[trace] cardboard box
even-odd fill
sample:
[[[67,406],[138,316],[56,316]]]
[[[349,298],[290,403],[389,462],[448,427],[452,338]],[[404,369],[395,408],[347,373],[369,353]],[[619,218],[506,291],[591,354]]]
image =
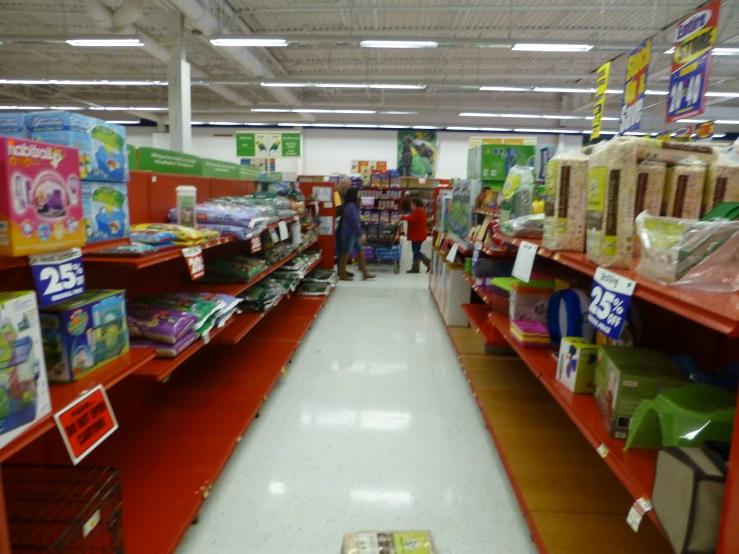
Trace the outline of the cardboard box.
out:
[[[599,351],[595,375],[595,399],[610,434],[616,438],[625,439],[628,434],[631,417],[643,399],[652,399],[666,391],[676,387],[685,386],[690,383],[688,379],[673,362],[662,353],[648,349],[617,346],[602,346]]]
[[[53,111],[55,112],[33,112],[26,115],[26,123],[32,139],[77,148],[79,153],[79,172],[82,179],[115,182],[129,182],[128,156],[125,127],[94,118],[71,112]]]
[[[580,337],[563,337],[561,341],[557,369],[557,379],[569,390],[576,393],[592,393],[594,389],[595,368],[597,360],[599,347]]]
[[[77,153],[74,149],[22,139],[0,137],[0,256],[23,256],[76,247],[84,244],[85,238]]]
[[[44,309],[41,315],[42,334],[48,374],[50,383],[70,383],[83,377],[121,355],[129,351],[129,338],[126,320],[124,291],[114,290],[96,290],[87,292],[73,299]]]
[[[29,138],[29,133],[25,123],[25,113],[19,112],[6,113],[0,113],[0,136],[4,136],[12,138]]]
[[[113,183],[86,181],[82,183],[82,199],[87,242],[93,242],[123,238],[129,235],[130,229],[130,219],[127,183]]]
[[[0,449],[8,444],[33,423],[52,411],[45,365],[38,311],[35,293],[31,291],[0,292]]]

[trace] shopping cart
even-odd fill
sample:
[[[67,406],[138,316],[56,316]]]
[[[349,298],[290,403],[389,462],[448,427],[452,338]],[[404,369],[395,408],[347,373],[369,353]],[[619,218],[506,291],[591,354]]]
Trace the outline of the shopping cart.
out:
[[[400,273],[401,246],[400,243],[400,225],[396,223],[370,223],[364,225],[366,239],[366,243],[364,247],[365,260],[369,263],[392,265],[394,274]]]

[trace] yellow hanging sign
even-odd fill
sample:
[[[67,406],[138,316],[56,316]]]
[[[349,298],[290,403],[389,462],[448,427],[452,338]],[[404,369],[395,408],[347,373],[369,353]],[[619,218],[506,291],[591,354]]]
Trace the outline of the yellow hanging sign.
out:
[[[597,77],[591,133],[590,138],[591,142],[599,137],[602,129],[602,118],[605,106],[606,94],[610,72],[611,62],[609,61],[602,65],[597,71]]]

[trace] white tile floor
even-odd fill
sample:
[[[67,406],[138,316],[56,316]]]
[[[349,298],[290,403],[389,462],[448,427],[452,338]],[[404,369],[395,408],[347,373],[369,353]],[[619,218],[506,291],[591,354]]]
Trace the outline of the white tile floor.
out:
[[[340,283],[288,367],[288,376],[278,385],[233,456],[202,509],[199,523],[191,527],[177,553],[182,554],[240,552],[251,554],[322,554],[338,552],[344,532],[371,529],[430,529],[440,554],[527,554],[536,552],[508,481],[467,384],[428,290],[426,275],[394,275],[384,268],[375,282]]]

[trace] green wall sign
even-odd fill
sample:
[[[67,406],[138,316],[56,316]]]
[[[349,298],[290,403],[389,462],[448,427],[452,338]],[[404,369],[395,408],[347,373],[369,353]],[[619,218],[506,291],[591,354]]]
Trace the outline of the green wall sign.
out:
[[[236,133],[236,148],[238,157],[254,157],[256,154],[256,142],[254,133]]]
[[[139,169],[148,171],[171,174],[194,175],[202,175],[202,161],[199,157],[183,153],[172,151],[148,147],[140,147],[138,150]]]
[[[249,180],[253,181],[261,175],[262,171],[258,167],[246,165],[239,165],[239,179]]]
[[[301,134],[292,132],[268,131],[264,132],[250,133],[236,133],[236,156],[244,158],[251,158],[255,157],[269,159],[287,157],[301,157]]]
[[[234,163],[210,159],[202,159],[202,176],[229,179],[240,179],[240,166]]]
[[[282,133],[282,157],[301,157],[301,137],[300,133]]]

